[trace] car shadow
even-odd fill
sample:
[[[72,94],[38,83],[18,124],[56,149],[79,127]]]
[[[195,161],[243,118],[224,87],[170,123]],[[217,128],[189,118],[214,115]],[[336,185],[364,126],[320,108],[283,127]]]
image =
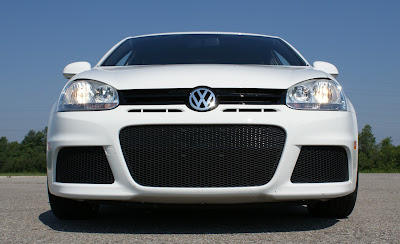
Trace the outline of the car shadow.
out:
[[[306,208],[302,206],[295,206],[242,209],[183,209],[179,208],[165,209],[143,209],[121,206],[102,206],[98,218],[87,220],[60,220],[53,215],[52,211],[48,211],[40,214],[39,219],[42,223],[57,231],[68,232],[101,233],[149,234],[216,234],[239,233],[257,233],[280,232],[307,231],[324,229],[335,225],[338,221],[337,219],[327,218],[314,218],[309,216]]]

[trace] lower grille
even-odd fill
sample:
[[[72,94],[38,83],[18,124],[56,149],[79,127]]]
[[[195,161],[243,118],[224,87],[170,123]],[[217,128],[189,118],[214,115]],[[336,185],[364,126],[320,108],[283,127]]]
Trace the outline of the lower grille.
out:
[[[63,183],[79,183],[102,184],[111,184],[114,182],[114,178],[104,151],[102,147],[65,147],[60,150],[57,157],[56,172],[56,181]]]
[[[291,182],[296,183],[317,183],[340,182],[349,181],[348,159],[346,151],[343,147],[333,146],[303,146],[301,151],[291,178]]]
[[[268,183],[274,174],[281,156],[286,136],[284,130],[278,127],[270,126],[246,125],[157,125],[153,126],[135,126],[124,128],[120,133],[120,142],[124,157],[131,175],[137,183],[144,186],[159,187],[227,187],[260,186]]]

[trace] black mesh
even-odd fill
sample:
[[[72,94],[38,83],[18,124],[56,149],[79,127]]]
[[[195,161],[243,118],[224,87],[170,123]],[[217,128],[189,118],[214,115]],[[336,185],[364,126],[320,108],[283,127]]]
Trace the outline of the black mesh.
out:
[[[346,151],[343,147],[333,146],[303,146],[292,175],[291,180],[294,183],[317,183],[340,182],[349,181],[348,159]]]
[[[282,128],[271,126],[247,125],[156,125],[154,126],[135,126],[124,128],[120,133],[120,140],[124,157],[132,177],[139,185],[157,187],[226,187],[259,186],[268,183],[274,174],[281,156],[285,140],[285,133]]]
[[[102,147],[65,147],[60,150],[57,157],[56,172],[56,181],[64,183],[79,183],[102,184],[111,184],[114,182],[114,178],[104,151]]]

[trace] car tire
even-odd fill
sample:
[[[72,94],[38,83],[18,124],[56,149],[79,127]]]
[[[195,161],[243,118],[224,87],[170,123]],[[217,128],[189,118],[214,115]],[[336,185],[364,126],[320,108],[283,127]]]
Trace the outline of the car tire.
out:
[[[48,191],[48,196],[50,205],[53,213],[57,218],[62,219],[87,219],[96,217],[99,208],[98,204],[90,203],[86,201],[78,201],[70,199],[59,197],[52,194]]]
[[[358,189],[358,175],[357,177],[356,188],[354,192],[346,196],[326,201],[322,201],[317,203],[307,205],[307,208],[310,214],[315,217],[332,218],[345,218],[351,214],[354,208],[356,201]]]

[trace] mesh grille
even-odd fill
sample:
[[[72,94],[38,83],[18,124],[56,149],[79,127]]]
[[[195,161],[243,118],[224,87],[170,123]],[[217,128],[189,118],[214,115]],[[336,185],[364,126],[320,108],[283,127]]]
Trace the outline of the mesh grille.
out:
[[[282,128],[272,126],[226,125],[158,125],[156,126],[136,126],[124,128],[120,133],[120,141],[124,157],[132,177],[139,185],[157,187],[225,187],[258,186],[268,183],[272,177],[280,160],[285,140],[285,133]]]
[[[317,183],[340,182],[349,181],[348,161],[347,154],[344,148],[336,146],[303,146],[291,178],[292,183]]]
[[[57,157],[56,172],[56,181],[64,183],[79,183],[102,184],[111,184],[114,182],[114,178],[104,151],[102,147],[65,147],[60,150]]]

